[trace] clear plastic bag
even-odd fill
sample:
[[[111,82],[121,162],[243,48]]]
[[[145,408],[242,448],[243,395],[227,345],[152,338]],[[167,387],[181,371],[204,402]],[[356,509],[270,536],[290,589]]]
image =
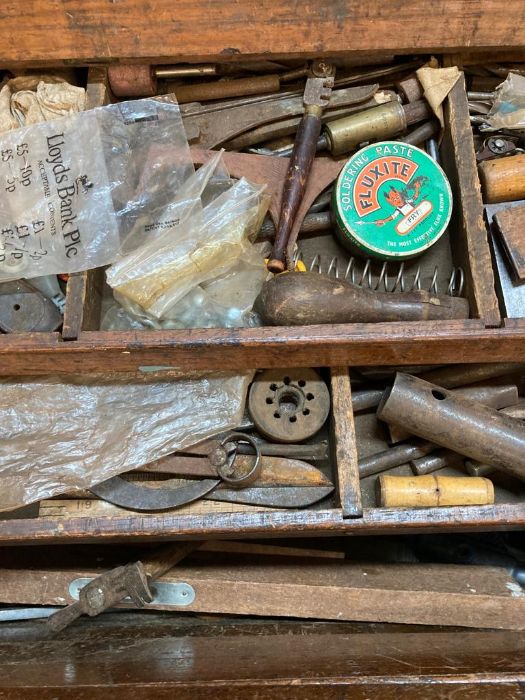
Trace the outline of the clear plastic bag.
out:
[[[502,129],[525,129],[525,77],[511,72],[508,75],[506,80],[497,87],[496,92],[496,97],[492,107],[486,118],[490,128],[483,129],[486,131],[494,131]]]
[[[174,230],[190,211],[195,201],[179,199],[172,205],[178,192],[194,171],[178,105],[167,97],[114,104],[8,132],[0,136],[0,174],[4,189],[0,202],[0,280],[75,272],[109,264],[115,260],[123,244],[128,251],[134,245],[142,245],[161,231]]]
[[[218,373],[204,377],[184,378],[169,381],[129,378],[72,378],[67,380],[56,378],[0,382],[0,511],[7,510],[75,489],[84,489],[122,472],[130,470],[226,430],[237,427],[242,421],[247,388],[253,372],[238,375]]]
[[[227,180],[223,172],[219,152],[216,157],[204,165],[185,187],[195,192],[194,181],[199,181],[202,206],[195,206],[190,214],[175,232],[166,233],[119,260],[107,270],[106,277],[109,284],[120,299],[125,298],[130,302],[139,306],[146,315],[160,319],[172,318],[171,310],[197,286],[222,276],[250,254],[250,239],[257,234],[270,202],[264,194],[265,186],[253,185],[243,178],[235,181]],[[220,174],[219,181],[214,177],[217,170]]]
[[[116,293],[115,300],[119,302],[111,305],[102,319],[101,330],[162,329],[239,327],[260,325],[260,320],[252,311],[252,307],[268,275],[264,260],[268,253],[268,243],[250,245],[245,255],[223,276],[197,286],[170,308],[163,319],[158,319],[145,313],[139,306]]]

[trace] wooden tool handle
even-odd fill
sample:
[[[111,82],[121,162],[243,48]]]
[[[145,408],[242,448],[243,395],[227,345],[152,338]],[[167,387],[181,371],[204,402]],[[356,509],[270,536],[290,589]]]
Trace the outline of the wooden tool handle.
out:
[[[479,174],[482,186],[484,202],[488,204],[509,201],[519,200],[525,198],[525,153],[513,156],[505,157],[482,162],[479,166]]]
[[[429,475],[421,476],[397,476],[381,475],[377,481],[377,498],[379,507],[404,507],[417,508],[474,505],[485,505],[494,503],[494,488],[492,482],[486,478],[468,477],[453,477]]]
[[[381,322],[409,320],[431,320],[469,318],[468,300],[444,295],[434,295],[422,290],[402,293],[385,293],[377,292],[323,274],[303,272],[291,272],[284,275],[278,275],[264,284],[256,303],[256,309],[266,323],[273,325],[305,325],[335,323],[352,323]]]
[[[258,94],[278,92],[280,88],[280,79],[279,75],[266,75],[261,76],[231,80],[224,80],[207,83],[180,86],[175,88],[175,94],[179,103],[185,103],[197,101],[215,100],[236,97]]]
[[[321,119],[319,114],[305,113],[302,119],[295,139],[293,151],[290,159],[286,178],[283,189],[280,217],[273,249],[268,264],[268,269],[275,273],[283,272],[286,268],[286,251],[293,223],[304,194],[312,163],[316,153],[317,143],[321,129]]]
[[[142,563],[147,575],[154,579],[158,578],[168,571],[188,555],[200,547],[202,543],[193,541],[191,542],[182,542],[172,543],[160,547],[147,557],[145,557]]]

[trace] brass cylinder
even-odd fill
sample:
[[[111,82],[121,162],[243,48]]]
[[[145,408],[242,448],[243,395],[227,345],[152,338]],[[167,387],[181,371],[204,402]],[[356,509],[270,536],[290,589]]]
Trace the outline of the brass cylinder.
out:
[[[195,64],[192,65],[160,66],[154,69],[157,79],[166,79],[166,80],[178,78],[190,78],[208,76],[213,76],[217,75],[217,67],[212,64]]]
[[[494,504],[494,488],[492,482],[486,478],[437,476],[433,475],[417,476],[397,476],[381,475],[377,481],[377,498],[379,506],[388,508],[401,507],[415,508],[481,505]]]
[[[392,137],[407,129],[407,121],[403,107],[398,101],[392,101],[325,124],[324,131],[329,141],[331,154],[337,156],[349,152],[363,142],[371,140],[379,140]]]

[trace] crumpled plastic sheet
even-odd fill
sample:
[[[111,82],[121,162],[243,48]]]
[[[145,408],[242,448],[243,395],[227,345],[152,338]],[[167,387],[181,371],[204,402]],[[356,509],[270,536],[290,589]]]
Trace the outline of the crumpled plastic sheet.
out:
[[[243,415],[248,385],[254,374],[248,370],[245,374],[220,373],[164,381],[124,377],[110,378],[87,377],[4,380],[0,382],[0,512],[77,489],[84,489],[118,474],[138,467],[185,447],[239,425]]]
[[[496,96],[491,109],[486,118],[490,128],[484,128],[484,131],[493,131],[503,129],[517,129],[521,130],[525,129],[525,76],[515,73],[510,72],[505,81],[500,84],[496,89]]]
[[[261,320],[252,309],[254,303],[268,275],[264,261],[269,252],[267,243],[250,245],[244,256],[227,273],[220,277],[196,286],[184,297],[171,307],[162,320],[143,312],[141,307],[115,292],[115,302],[106,310],[101,323],[101,330],[208,328],[229,327],[254,327],[261,324]]]
[[[223,172],[220,152],[184,183],[178,196],[185,202],[193,201],[194,205],[175,233],[168,231],[147,242],[130,254],[122,257],[106,271],[107,281],[122,302],[123,297],[140,307],[145,314],[158,319],[173,318],[172,308],[198,286],[220,277],[244,260],[248,263],[255,253],[250,241],[255,237],[261,225],[269,204],[269,198],[264,195],[265,186],[251,184],[246,179],[230,180]],[[261,287],[264,280],[264,260],[259,256]],[[218,189],[215,175],[217,170],[221,173]]]

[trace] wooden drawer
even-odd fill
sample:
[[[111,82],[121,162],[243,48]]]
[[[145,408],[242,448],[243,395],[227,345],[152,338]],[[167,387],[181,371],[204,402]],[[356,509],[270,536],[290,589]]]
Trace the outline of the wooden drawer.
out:
[[[446,103],[446,130],[441,149],[442,163],[452,185],[455,205],[450,230],[438,245],[419,260],[428,282],[435,267],[439,268],[438,281],[441,291],[445,291],[451,271],[460,267],[465,277],[465,292],[470,302],[471,318],[467,320],[325,325],[302,327],[275,327],[146,331],[100,331],[101,301],[104,288],[104,271],[100,269],[72,275],[68,283],[65,319],[61,333],[5,335],[0,337],[0,374],[8,375],[87,372],[149,370],[152,366],[179,371],[282,366],[282,352],[285,347],[287,366],[327,366],[432,363],[438,356],[441,363],[525,360],[524,329],[513,325],[502,327],[494,286],[487,237],[480,214],[481,201],[472,144],[465,88],[462,78],[452,91]],[[105,68],[91,68],[88,72],[88,108],[110,101]],[[316,238],[321,251],[325,250],[325,271],[335,244],[332,233]],[[413,281],[416,266],[409,266],[407,276]],[[310,248],[310,260],[316,251]]]
[[[525,507],[511,493],[499,492],[495,506],[409,510],[376,508],[371,501],[371,484],[360,490],[354,437],[356,426],[352,411],[348,365],[402,365],[469,362],[525,361],[525,328],[511,324],[501,325],[481,207],[464,84],[462,79],[451,92],[446,105],[446,132],[442,147],[443,165],[452,184],[455,200],[454,222],[450,232],[449,259],[464,270],[472,318],[463,321],[329,325],[305,327],[104,332],[99,330],[103,270],[73,275],[68,283],[66,319],[61,333],[0,336],[0,375],[19,375],[148,370],[175,371],[279,367],[283,365],[330,367],[333,405],[332,469],[339,488],[329,507],[297,511],[231,512],[88,515],[58,517],[23,514],[0,521],[0,543],[48,543],[170,539],[254,536],[393,533],[518,528],[525,526]],[[468,12],[446,3],[434,5],[421,33],[399,32],[399,26],[411,26],[421,15],[420,3],[409,2],[396,9],[395,21],[384,17],[371,33],[369,9],[349,8],[349,3],[339,4],[341,17],[319,20],[319,5],[305,1],[307,24],[301,24],[293,12],[270,1],[277,18],[275,25],[259,23],[258,28],[241,33],[233,2],[213,5],[220,18],[216,31],[194,38],[195,22],[202,19],[203,9],[190,3],[182,3],[179,27],[182,37],[178,56],[173,56],[172,32],[162,31],[170,10],[164,1],[156,6],[155,21],[137,42],[138,26],[144,28],[143,6],[136,2],[125,3],[133,9],[121,35],[106,49],[99,43],[106,38],[111,18],[96,0],[84,5],[74,1],[56,26],[66,30],[66,43],[53,42],[38,30],[22,53],[11,35],[4,66],[71,63],[90,66],[88,74],[89,107],[102,104],[108,99],[104,67],[94,67],[95,63],[109,63],[103,56],[170,62],[178,60],[235,59],[239,49],[243,55],[288,56],[334,55],[347,50],[350,26],[358,39],[353,49],[363,53],[427,51],[428,47],[451,50],[472,43]],[[510,47],[515,36],[513,19],[495,2],[478,25],[480,46],[497,46],[500,41]],[[26,30],[39,19],[51,34],[53,11],[40,1],[32,4],[25,17]],[[83,38],[74,22],[94,21]],[[10,13],[2,29],[17,34]],[[443,11],[451,9],[450,22],[443,22]],[[221,36],[221,21],[228,25]],[[234,38],[243,39],[238,50]],[[360,12],[360,25],[353,24]]]
[[[253,537],[282,537],[320,535],[398,534],[419,532],[518,529],[525,527],[524,489],[517,486],[496,487],[496,501],[494,505],[418,509],[380,508],[375,505],[375,476],[359,479],[356,439],[356,432],[361,445],[365,440],[369,446],[368,454],[374,454],[387,447],[377,436],[377,431],[373,426],[373,413],[354,415],[352,411],[350,378],[346,368],[331,368],[330,373],[332,412],[330,437],[331,477],[336,485],[335,495],[308,509],[297,510],[254,509],[250,507],[204,501],[184,507],[182,511],[174,510],[151,514],[126,511],[97,500],[46,501],[39,510],[38,504],[10,514],[4,513],[0,523],[0,544],[32,543],[55,543],[109,541],[218,538]],[[399,467],[389,473],[410,474],[409,467]],[[451,470],[450,475],[462,474]]]

